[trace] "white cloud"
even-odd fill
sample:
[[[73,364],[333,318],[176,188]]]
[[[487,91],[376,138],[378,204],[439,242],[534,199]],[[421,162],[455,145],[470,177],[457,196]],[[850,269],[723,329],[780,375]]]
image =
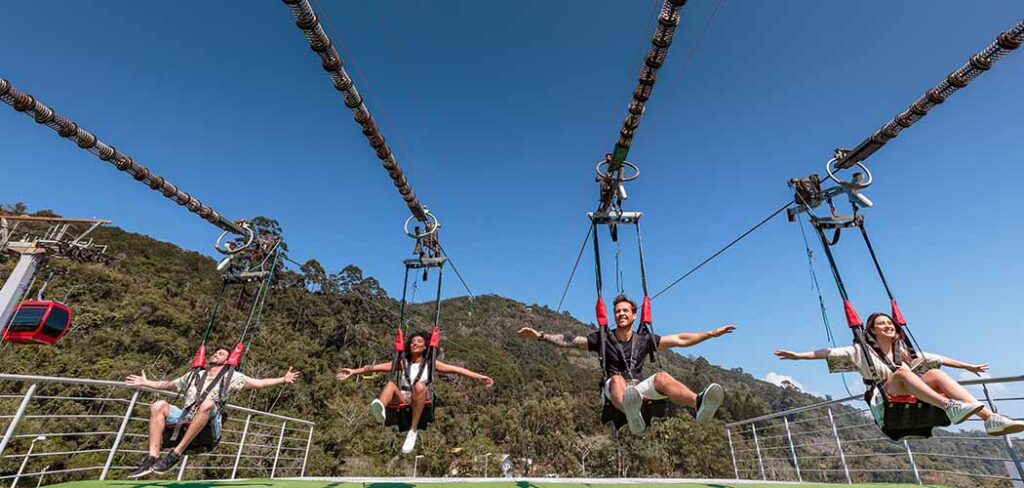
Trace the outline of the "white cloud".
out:
[[[802,391],[807,392],[804,386],[798,381],[794,377],[774,372],[768,372],[762,380],[763,381],[779,386],[783,386],[784,381],[788,382],[800,389]]]

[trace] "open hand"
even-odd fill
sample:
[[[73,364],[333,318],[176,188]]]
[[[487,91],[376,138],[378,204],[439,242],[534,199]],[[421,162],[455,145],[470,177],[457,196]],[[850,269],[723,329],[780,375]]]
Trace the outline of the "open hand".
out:
[[[343,381],[355,374],[355,369],[346,368],[341,370],[336,376],[336,380]]]
[[[520,336],[528,339],[532,339],[536,340],[540,338],[540,332],[532,328],[528,327],[523,327],[516,333]]]
[[[988,364],[967,364],[964,369],[973,373],[979,376],[984,372],[986,372],[990,369]]]
[[[730,333],[736,330],[736,326],[730,324],[718,328],[711,331],[710,332],[711,337],[719,337],[726,334]]]
[[[142,370],[140,375],[131,374],[126,378],[125,383],[128,386],[145,386],[147,380],[146,375],[144,370]]]
[[[283,377],[284,384],[292,384],[302,373],[298,371],[294,371],[290,366],[288,370]]]
[[[774,350],[774,355],[781,359],[786,360],[794,360],[799,359],[798,354],[794,352],[785,350]]]

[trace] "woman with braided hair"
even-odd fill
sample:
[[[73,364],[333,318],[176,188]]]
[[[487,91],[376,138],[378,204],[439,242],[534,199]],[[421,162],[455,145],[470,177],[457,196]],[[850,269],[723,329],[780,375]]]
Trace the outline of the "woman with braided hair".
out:
[[[392,403],[399,403],[410,405],[412,418],[407,436],[401,451],[406,454],[413,452],[417,437],[417,427],[428,400],[429,394],[428,388],[433,379],[430,365],[423,359],[429,339],[429,333],[419,331],[408,336],[405,343],[404,356],[401,362],[400,384],[389,380],[378,397],[371,402],[370,407],[371,413],[378,423],[385,424],[385,408]],[[455,374],[479,381],[489,388],[494,385],[493,379],[465,368],[451,365],[436,359],[435,364],[436,372],[444,374]],[[387,362],[359,368],[346,368],[341,370],[336,377],[338,381],[343,381],[354,375],[360,375],[373,372],[386,373],[392,371],[392,362]]]
[[[936,354],[917,351],[905,345],[905,333],[888,314],[878,312],[870,315],[866,323],[865,338],[870,350],[864,352],[859,344],[838,348],[826,348],[811,352],[794,352],[778,349],[773,353],[782,360],[827,360],[830,372],[859,372],[867,384],[878,384],[885,394],[893,397],[912,395],[919,400],[944,410],[953,424],[962,423],[974,414],[985,421],[985,430],[989,435],[1000,436],[1024,431],[1024,422],[1010,419],[989,410],[961,385],[938,367],[945,366],[962,369],[978,374],[989,370],[988,364],[970,364]],[[873,409],[877,419],[879,412]]]

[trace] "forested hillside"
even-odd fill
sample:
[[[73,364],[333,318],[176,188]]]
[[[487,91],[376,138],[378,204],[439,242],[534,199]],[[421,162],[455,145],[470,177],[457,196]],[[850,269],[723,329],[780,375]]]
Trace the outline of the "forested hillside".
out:
[[[521,340],[515,332],[524,325],[579,334],[592,330],[592,326],[543,306],[523,304],[497,295],[446,299],[442,309],[442,360],[488,374],[496,380],[493,389],[465,379],[444,377],[435,387],[441,403],[434,426],[420,435],[421,473],[439,476],[470,472],[474,453],[504,453],[534,462],[516,470],[528,475],[691,477],[732,477],[732,467],[723,423],[819,401],[792,388],[781,388],[759,380],[740,370],[714,366],[703,358],[663,354],[664,369],[698,389],[715,380],[727,389],[727,399],[715,422],[699,425],[692,421],[691,413],[682,408],[638,438],[624,432],[617,437],[598,422],[598,365],[595,356],[579,351],[559,350],[539,342]],[[366,407],[385,379],[335,381],[338,368],[386,361],[390,356],[399,303],[354,264],[337,271],[325,270],[314,260],[278,274],[258,334],[247,353],[243,372],[256,377],[278,376],[291,366],[303,372],[302,380],[285,390],[274,411],[318,422],[308,472],[317,475],[393,475],[401,436],[374,423]],[[48,265],[69,271],[50,286],[49,297],[66,300],[75,309],[74,330],[55,347],[5,347],[0,358],[0,372],[119,380],[144,368],[152,379],[182,375],[191,359],[220,284],[213,259],[110,226],[95,232],[95,241],[107,244],[118,259],[112,267],[53,260]],[[235,342],[251,290],[236,289],[227,299],[211,343],[229,345]],[[234,396],[233,403],[266,410],[278,396],[277,388]],[[411,329],[426,328],[432,311],[430,304],[413,305]],[[0,263],[0,276],[6,276],[15,262],[8,257]]]

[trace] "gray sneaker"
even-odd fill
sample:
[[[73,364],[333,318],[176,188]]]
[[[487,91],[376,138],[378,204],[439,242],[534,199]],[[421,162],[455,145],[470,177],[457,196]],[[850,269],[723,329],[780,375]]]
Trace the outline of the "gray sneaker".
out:
[[[1000,436],[1024,432],[1024,421],[1015,420],[999,414],[994,414],[984,422],[985,428],[987,434],[994,436]]]
[[[624,414],[625,413],[629,430],[634,434],[640,434],[645,430],[646,425],[641,413],[642,403],[642,398],[637,389],[633,386],[628,386],[624,392],[622,402]]]
[[[372,415],[377,422],[384,425],[386,419],[385,414],[385,407],[383,403],[378,399],[374,399],[371,403],[369,407]]]
[[[944,408],[945,412],[950,420],[954,424],[959,424],[965,421],[971,416],[984,409],[984,404],[978,401],[966,403],[955,400],[948,400]]]
[[[706,422],[711,420],[722,403],[724,398],[724,389],[719,385],[715,383],[711,383],[698,395],[696,403],[697,406],[695,420],[698,422]]]

